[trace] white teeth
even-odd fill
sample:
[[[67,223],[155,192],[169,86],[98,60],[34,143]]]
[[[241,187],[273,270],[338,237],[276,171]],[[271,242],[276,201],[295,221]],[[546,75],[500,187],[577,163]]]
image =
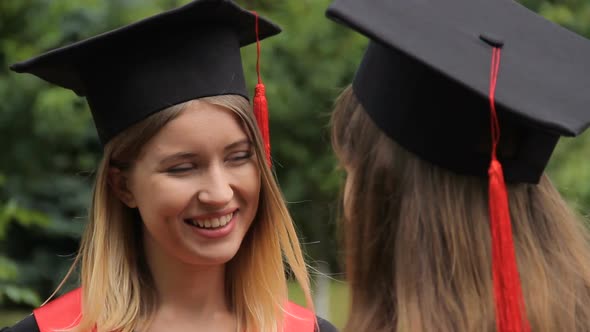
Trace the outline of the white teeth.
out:
[[[202,219],[204,220],[190,219],[189,221],[191,225],[196,226],[202,228],[216,228],[225,226],[232,219],[233,215],[233,213],[231,213],[224,216],[218,217],[220,218]]]
[[[233,213],[231,213],[221,218],[220,224],[222,224],[219,226],[224,226],[232,219],[233,215]]]

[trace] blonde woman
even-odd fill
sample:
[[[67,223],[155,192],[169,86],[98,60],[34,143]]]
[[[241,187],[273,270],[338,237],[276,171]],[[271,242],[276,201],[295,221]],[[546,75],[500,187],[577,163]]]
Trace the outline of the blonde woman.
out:
[[[589,125],[590,83],[590,42],[539,17],[513,1],[497,0],[416,1],[412,0],[336,0],[328,10],[328,16],[371,38],[352,85],[340,95],[332,115],[332,143],[347,176],[343,195],[346,268],[351,290],[351,309],[344,331],[451,332],[590,331],[590,236],[586,225],[572,212],[543,171],[560,135],[577,135]]]
[[[104,156],[98,168],[88,223],[77,259],[81,271],[80,288],[48,303],[8,331],[141,331],[318,331],[335,331],[331,324],[313,315],[308,276],[295,230],[269,166],[263,140],[248,100],[241,64],[240,47],[280,32],[277,26],[229,1],[201,0],[101,35],[50,52],[13,66],[14,70],[33,74],[87,97],[104,150]],[[309,308],[300,307],[287,301],[286,264],[290,269],[304,292]]]

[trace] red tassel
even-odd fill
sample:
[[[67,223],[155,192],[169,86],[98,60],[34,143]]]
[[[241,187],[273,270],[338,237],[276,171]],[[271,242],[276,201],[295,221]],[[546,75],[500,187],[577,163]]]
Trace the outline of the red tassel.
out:
[[[257,49],[257,59],[256,68],[258,79],[258,83],[255,89],[255,94],[253,102],[254,113],[262,137],[265,153],[269,166],[272,166],[270,144],[268,105],[265,93],[265,87],[261,80],[260,69],[260,42],[259,37],[258,14],[254,11],[255,18],[255,22]]]
[[[268,109],[267,100],[265,94],[265,87],[262,83],[256,84],[254,100],[253,102],[254,106],[254,114],[256,118],[262,136],[266,157],[269,164],[271,166],[270,149],[270,138],[268,120]]]
[[[510,332],[531,331],[526,319],[526,315],[514,248],[508,202],[508,197],[501,164],[496,160],[492,160],[489,170],[489,203],[490,223],[492,238],[492,262],[497,332]]]
[[[497,332],[530,332],[530,326],[526,317],[526,312],[517,265],[512,233],[507,190],[505,184],[502,167],[496,156],[496,151],[500,136],[500,130],[495,105],[494,97],[500,62],[500,48],[494,48],[493,53],[490,86],[491,125],[492,143],[491,163],[488,171],[489,177],[489,203],[490,225],[492,240],[492,266]]]

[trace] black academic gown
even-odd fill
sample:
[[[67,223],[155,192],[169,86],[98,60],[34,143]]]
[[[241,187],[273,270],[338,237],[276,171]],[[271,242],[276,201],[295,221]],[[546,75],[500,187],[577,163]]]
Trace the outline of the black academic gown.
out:
[[[1,329],[0,332],[39,332],[34,316],[30,315],[15,325],[11,327],[6,327]],[[315,332],[339,332],[329,321],[325,320],[318,316],[319,331]]]

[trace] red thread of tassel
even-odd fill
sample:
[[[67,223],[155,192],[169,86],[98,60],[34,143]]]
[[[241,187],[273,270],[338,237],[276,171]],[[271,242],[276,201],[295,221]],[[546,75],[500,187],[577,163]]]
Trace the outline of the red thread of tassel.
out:
[[[515,254],[510,217],[507,191],[504,179],[502,167],[496,156],[496,151],[500,136],[500,131],[495,104],[495,92],[500,62],[501,52],[500,48],[494,47],[492,59],[489,97],[491,109],[491,132],[492,142],[491,163],[488,171],[489,177],[489,202],[490,224],[492,239],[492,264],[497,332],[529,332],[530,328],[527,318]]]
[[[254,114],[260,130],[267,160],[269,166],[272,166],[270,144],[269,122],[268,117],[268,105],[265,93],[265,87],[261,79],[260,70],[260,48],[258,14],[253,11],[255,18],[256,41],[257,49],[257,58],[256,67],[258,82],[255,88],[255,93],[253,102]]]

